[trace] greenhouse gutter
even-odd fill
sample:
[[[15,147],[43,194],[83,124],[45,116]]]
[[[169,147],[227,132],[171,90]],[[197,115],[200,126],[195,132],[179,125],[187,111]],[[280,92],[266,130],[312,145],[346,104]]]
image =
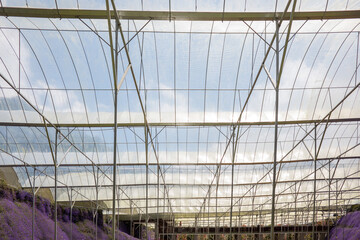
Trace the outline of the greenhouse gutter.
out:
[[[272,12],[190,12],[182,12],[176,11],[172,12],[164,11],[118,11],[119,19],[144,20],[165,20],[188,21],[272,21],[280,18],[283,13],[281,12],[276,13]],[[13,17],[25,17],[48,18],[70,18],[93,19],[107,19],[107,14],[106,10],[67,9],[47,9],[41,8],[9,7],[0,7],[0,16]],[[339,19],[345,19],[360,18],[360,10],[353,10],[349,11],[319,11],[297,12],[294,13],[293,20],[316,20]],[[284,14],[284,20],[290,20],[290,12]],[[112,10],[112,18],[115,18],[114,12]]]
[[[220,164],[217,162],[196,162],[191,162],[182,163],[176,162],[159,162],[161,163],[153,162],[149,162],[148,165],[151,166],[159,166],[157,165],[164,166],[217,166]],[[273,164],[273,162],[267,161],[262,161],[258,162],[237,162],[233,163],[229,162],[225,162],[221,163],[221,166],[230,166],[232,165],[237,166],[241,166],[252,165],[250,166],[259,165],[266,165]],[[347,156],[332,158],[334,157],[322,158],[317,158],[317,161],[321,162],[322,161],[328,161],[329,159],[346,160],[360,159],[360,155],[356,155],[352,156]],[[64,167],[80,167],[78,166],[85,167],[90,167],[94,165],[91,163],[64,163],[59,166]],[[299,159],[295,160],[280,161],[284,164],[291,164],[298,163],[313,162],[313,159]],[[145,166],[146,164],[145,162],[141,163],[137,163],[117,163],[117,166]],[[14,163],[10,164],[0,164],[0,168],[3,167],[18,167],[23,168],[25,164],[17,164]],[[36,167],[53,167],[53,164],[42,163],[38,164],[31,164]],[[97,166],[112,166],[112,163],[108,162],[109,163],[97,163]],[[1,152],[0,155],[1,157]]]
[[[217,184],[199,183],[191,183],[187,184],[181,183],[167,183],[166,184],[162,183],[159,185],[164,186],[164,185],[171,186],[192,186],[203,187],[214,186]],[[290,184],[294,183],[313,182],[313,179],[296,179],[292,180],[288,180],[278,181],[277,184]],[[265,182],[258,182],[260,183],[253,182],[239,183],[233,185],[239,187],[243,186],[262,185],[271,185],[273,181],[269,181]],[[130,183],[126,184],[119,184],[118,186],[130,188],[128,187],[137,187],[141,186],[146,187],[146,183]],[[338,178],[332,178],[332,181],[339,181],[356,180],[360,180],[360,177],[340,177]],[[87,185],[71,185],[71,188],[77,188],[75,189],[86,188],[94,188],[97,186],[94,184],[89,184]],[[113,184],[102,184],[100,188],[111,188]],[[56,186],[50,185],[42,185],[41,188],[47,188],[54,189]],[[66,185],[57,186],[58,189],[67,189],[70,187]],[[322,181],[325,182],[329,180],[327,178],[317,179],[318,182]],[[352,191],[348,190],[342,190],[342,192],[349,192],[353,191],[360,192],[356,189],[350,190]],[[230,187],[232,184],[218,184],[221,186]],[[157,183],[149,183],[148,186],[157,186]],[[23,186],[22,189],[30,189],[30,186]],[[272,195],[268,193],[268,197],[271,197]],[[230,199],[230,195],[226,198]],[[147,197],[142,198],[145,200]],[[105,200],[111,200],[111,198]]]
[[[271,126],[276,123],[273,121],[267,121],[245,122],[228,122],[148,122],[149,126],[154,127],[196,127],[229,126]],[[83,122],[81,123],[53,123],[57,127],[103,127],[113,127],[113,123],[87,123]],[[25,127],[42,127],[45,125],[41,122],[0,122],[0,126]],[[321,123],[323,120],[295,120],[293,121],[279,121],[278,124],[281,125],[296,125]],[[360,118],[340,118],[336,119],[330,119],[323,123],[338,123],[359,122]],[[145,127],[143,122],[130,123],[132,122],[118,122],[118,127]]]

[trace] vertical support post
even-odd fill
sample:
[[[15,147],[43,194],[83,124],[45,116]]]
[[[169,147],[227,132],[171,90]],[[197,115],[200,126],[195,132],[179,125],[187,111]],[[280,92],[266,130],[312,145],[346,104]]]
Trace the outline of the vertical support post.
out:
[[[133,209],[132,204],[133,204],[131,200],[130,201],[130,215],[131,213],[130,218],[130,235],[134,237],[134,231],[133,216]]]
[[[259,227],[259,238],[257,239],[260,239],[261,234],[261,230],[262,222],[261,224],[262,220],[261,210],[259,207],[259,214],[258,212],[259,219],[257,224]]]
[[[235,239],[240,239],[241,235],[240,236],[241,222],[241,214],[240,216],[241,212],[240,210],[241,210],[240,202],[239,204],[238,219],[237,226],[238,224],[238,231],[237,238]]]
[[[241,231],[242,223],[241,215],[242,199],[240,199],[239,204],[239,211],[238,226],[238,237],[241,238],[241,233],[240,235]]]
[[[96,204],[95,221],[95,230],[96,228],[95,239],[97,240],[98,238],[98,195],[99,191],[98,187],[99,179],[99,168],[97,168],[96,179]]]
[[[120,204],[121,196],[120,194],[119,187],[117,187],[117,205],[118,207],[116,209],[117,215],[116,213],[117,223],[117,228],[120,229],[120,206],[119,208]]]
[[[159,234],[159,206],[160,190],[160,184],[159,177],[160,171],[160,167],[158,164],[157,169],[157,213],[156,230],[156,240],[159,240],[160,239]]]
[[[173,229],[172,234],[173,232],[172,236],[172,239],[175,239],[176,235],[175,237],[175,216],[172,211],[173,218],[172,216],[173,225]]]
[[[139,222],[138,226],[139,230],[139,239],[142,239],[142,228],[143,226],[141,222],[141,214],[139,214],[139,221],[137,222]]]
[[[73,195],[73,190],[71,187],[70,194],[70,240],[74,239],[73,238],[73,222],[72,218],[73,214],[72,215],[73,207],[72,199]]]
[[[146,217],[145,221],[146,235],[146,240],[148,240],[148,222],[149,218],[148,211],[148,188],[149,182],[148,184],[149,176],[149,172],[148,155],[148,130],[146,126],[145,127],[144,129],[145,133],[145,142],[146,166]]]
[[[19,92],[21,89],[21,31],[19,28],[19,42],[18,40],[19,47],[18,45],[19,49],[19,53],[18,66],[18,72],[19,76],[18,74],[19,82],[18,84],[19,88]]]
[[[295,236],[295,234],[291,234],[291,227],[290,227],[293,223],[291,213],[292,215],[292,206],[290,205],[288,205],[288,210],[287,214],[286,225],[288,227],[286,227],[288,235],[296,237]]]
[[[58,130],[56,130],[55,135],[55,142],[54,153],[54,157],[55,175],[55,191],[54,195],[55,205],[55,211],[54,209],[55,214],[54,214],[55,216],[54,223],[55,221],[54,238],[56,240],[57,238],[57,167],[58,169],[57,162],[57,148],[58,142],[57,144],[58,136]]]
[[[335,215],[335,222],[337,221],[338,215],[338,180],[335,180],[336,185],[335,188],[336,188],[335,191],[335,200],[336,204]],[[336,229],[336,234],[335,234],[337,237],[338,233],[338,228],[334,228]]]
[[[195,238],[193,239],[197,240],[198,238],[198,234],[197,236],[198,230],[198,219],[199,218],[195,217]]]
[[[115,217],[116,201],[116,172],[117,166],[116,168],[117,142],[117,104],[118,100],[117,97],[118,93],[117,86],[117,76],[118,54],[118,23],[116,23],[116,27],[115,36],[116,37],[115,44],[115,56],[114,53],[112,36],[111,19],[111,12],[109,6],[109,0],[106,0],[106,10],[108,14],[108,27],[110,47],[112,63],[113,76],[114,84],[114,133],[113,166],[113,188],[112,211],[112,239],[115,240],[116,238],[116,221]]]
[[[331,161],[329,158],[328,165],[328,169],[329,167],[328,174],[329,181],[328,192],[328,213],[327,230],[327,239],[329,239],[330,233],[330,220],[331,214],[330,210],[331,202],[330,203],[331,199],[331,181],[332,183],[331,178],[331,165],[330,161]]]
[[[272,193],[272,200],[271,221],[271,240],[275,239],[274,231],[275,221],[275,203],[276,183],[276,179],[277,151],[278,129],[278,112],[279,102],[278,104],[279,98],[279,83],[280,79],[279,70],[279,26],[278,19],[276,19],[276,51],[276,82],[275,91],[276,95],[275,104],[275,123],[274,144],[274,155],[273,172]]]
[[[355,86],[357,83],[358,68],[359,54],[359,40],[360,32],[358,32],[357,41],[356,59],[355,72]]]
[[[211,194],[209,191],[208,198],[208,202],[207,221],[208,219],[207,228],[207,233],[209,239],[210,233],[210,198]],[[205,215],[205,212],[204,213]]]
[[[295,240],[297,240],[297,230],[296,232],[297,226],[297,186],[296,188],[297,183],[296,181],[294,185],[295,193],[294,209],[294,234]]]
[[[7,143],[5,147],[7,152],[9,152],[10,148],[8,138],[8,128],[6,125],[5,130],[5,142]]]
[[[215,194],[215,240],[219,239],[218,238],[219,226],[218,221],[219,223],[218,216],[218,192],[217,188]],[[217,176],[217,185],[218,187],[218,179],[219,179]]]
[[[164,223],[166,222],[163,219],[163,235],[164,239],[168,240],[166,239],[170,238],[168,236],[168,225]],[[164,193],[163,198],[163,215],[165,219],[165,202],[166,204],[165,199],[165,183],[164,181],[163,189]],[[166,237],[165,234],[165,226],[166,228]]]
[[[34,166],[34,172],[32,188],[33,197],[32,214],[32,238],[30,239],[34,240],[35,238],[34,239],[35,231],[35,215],[36,203],[35,205],[36,198],[35,183],[35,179],[36,169]]]
[[[238,141],[235,141],[235,131],[236,127],[235,125],[233,131],[232,148],[232,157],[231,174],[231,196],[230,213],[230,229],[229,231],[230,235],[230,239],[232,239],[232,226],[233,208],[233,197],[234,179],[234,166],[236,151],[236,142]]]
[[[114,54],[111,25],[111,14],[109,6],[109,0],[106,0],[106,9],[108,13],[108,26],[110,46],[112,61],[113,74],[114,86],[114,134],[113,157],[113,188],[112,211],[112,239],[115,240],[116,238],[116,218],[115,214],[116,204],[116,182],[117,162],[116,158],[117,152],[117,107],[118,101],[117,78],[118,55],[118,23],[116,23],[115,40],[115,56]]]
[[[316,173],[317,169],[317,130],[316,132],[317,128],[315,123],[314,134],[314,178],[313,201],[313,215],[312,232],[312,239],[315,240],[315,229],[316,223],[315,225],[316,219],[316,185],[317,177]]]
[[[255,197],[253,194],[252,201],[252,206],[251,210],[252,208],[251,212],[252,210],[251,219],[251,233],[253,237],[254,220],[254,201]]]
[[[114,91],[115,98],[114,107],[114,140],[113,159],[113,197],[112,208],[113,206],[112,217],[113,221],[112,224],[113,230],[112,234],[114,240],[115,239],[116,219],[115,221],[116,215],[115,217],[116,201],[116,179],[117,165],[117,161],[116,157],[117,153],[117,101],[118,93],[116,89]]]

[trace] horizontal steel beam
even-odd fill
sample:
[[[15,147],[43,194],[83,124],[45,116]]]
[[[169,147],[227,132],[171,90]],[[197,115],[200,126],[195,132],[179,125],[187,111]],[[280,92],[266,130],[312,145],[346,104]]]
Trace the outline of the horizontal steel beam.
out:
[[[166,127],[197,126],[201,127],[224,126],[261,126],[271,126],[275,124],[273,121],[261,121],[259,122],[238,122],[240,123],[232,122],[148,122],[149,126],[154,127]],[[278,124],[282,125],[313,124],[323,122],[324,124],[328,123],[326,122],[333,123],[359,122],[360,118],[341,118],[337,119],[331,119],[327,121],[317,120],[308,120],[286,121],[279,121]],[[72,128],[79,127],[104,127],[114,128],[113,123],[56,123],[55,126],[58,127],[68,127]],[[43,123],[16,122],[0,122],[0,126],[28,127],[44,127]],[[144,123],[119,122],[117,127],[144,127]]]
[[[141,20],[170,20],[168,19],[179,21],[244,21],[271,21],[281,18],[282,12],[275,13],[273,12],[197,12],[181,12],[175,11],[170,13],[167,11],[118,11],[118,15],[120,19]],[[48,18],[71,18],[94,19],[107,19],[107,14],[106,10],[65,9],[50,9],[36,8],[14,7],[0,7],[0,15],[5,16],[27,17]],[[293,20],[314,20],[337,19],[343,19],[360,18],[360,11],[356,10],[350,11],[323,11],[301,12],[294,12]],[[291,12],[287,12],[284,16],[283,20],[289,20]],[[113,19],[116,17],[113,11],[111,13]]]
[[[217,163],[213,162],[209,163],[204,163],[198,162],[192,161],[194,162],[179,163],[181,162],[161,162],[157,163],[151,162],[147,165],[152,166],[209,166],[219,166],[217,165],[226,166],[231,166],[232,164],[236,166],[245,165],[264,165],[273,164],[273,162],[239,162],[231,163],[227,162]],[[94,165],[90,163],[76,163],[72,164],[62,164],[58,167],[91,167]],[[313,159],[299,159],[297,160],[280,161],[283,164],[290,164],[308,162],[313,162]],[[121,167],[122,166],[146,166],[145,162],[141,163],[117,163],[117,166]],[[23,164],[16,164],[10,163],[12,164],[0,164],[0,168],[3,167],[17,167],[22,168],[26,166]],[[343,160],[360,159],[360,156],[349,156],[336,158],[334,159]],[[54,167],[54,164],[34,164],[30,164],[35,167]],[[111,163],[103,163],[99,162],[96,166],[104,166],[104,167],[114,165]],[[327,161],[334,158],[319,158],[318,157],[317,161]]]
[[[238,216],[250,216],[256,214],[261,214],[262,216],[267,215],[271,213],[271,209],[265,209],[267,210],[245,211],[234,211],[233,213],[233,217]],[[295,212],[296,209],[297,213],[305,212],[309,211],[307,207],[300,207],[295,209],[296,208],[279,209],[276,211],[278,215],[282,213]],[[198,212],[180,213],[174,213],[173,215],[175,219],[182,218],[189,218],[194,219],[198,216]],[[334,211],[338,210],[339,206],[335,205],[331,205],[333,206],[318,206],[317,208],[317,212],[321,212]],[[219,213],[213,212],[206,212],[206,211],[201,213],[201,218],[213,218],[217,217],[223,213],[217,212]],[[160,218],[165,219],[171,214],[169,213],[162,214],[150,213],[149,215],[149,219],[156,219],[158,215],[159,217]],[[133,215],[133,216],[125,214],[120,214],[122,215],[118,215],[120,220],[129,220],[132,218],[136,219],[137,215]],[[342,207],[347,208],[353,206],[351,205],[343,204]],[[229,211],[222,216],[225,217],[229,217]]]
[[[207,183],[200,184],[192,183],[168,183],[168,182],[164,185],[169,186],[191,186],[193,187],[195,186],[206,187],[211,185]],[[58,189],[63,188],[68,189],[69,187],[78,189],[81,188],[94,188],[97,186],[93,184],[89,184],[87,185],[73,185],[69,186],[65,185],[63,186],[57,186]],[[233,186],[242,186],[263,185],[270,185],[273,183],[271,182],[256,182],[254,183],[243,183],[233,184]],[[277,184],[286,184],[290,183],[307,182],[312,182],[315,180],[311,179],[303,179],[299,180],[294,180],[278,181]],[[144,183],[138,183],[134,184],[120,184],[117,186],[122,187],[133,187],[146,186],[146,184]],[[332,178],[332,181],[353,180],[360,180],[360,177],[346,177],[342,178]],[[113,186],[110,184],[104,184],[99,187],[100,188],[109,188]],[[52,185],[43,185],[42,188],[54,188],[54,186]],[[158,185],[157,183],[148,183],[148,186],[152,186],[157,187]],[[321,179],[317,179],[318,182],[323,181],[328,181],[327,177]],[[217,184],[220,186],[231,186],[231,184]],[[216,183],[214,183],[210,186],[216,186]],[[159,185],[162,186],[165,184],[161,183]],[[26,189],[31,187],[22,187]]]
[[[271,207],[271,201],[267,205],[262,203],[256,203],[252,204],[250,200],[248,204],[242,203],[241,206],[242,210],[247,207],[255,208],[254,212],[260,211],[258,209],[267,210],[271,210],[271,208],[267,208],[263,206]],[[277,203],[279,209],[288,209],[280,206],[288,206],[294,204],[294,201],[288,202],[290,201],[282,201]],[[329,198],[325,198],[323,199],[316,199],[316,204],[324,204],[321,206],[327,206]],[[195,201],[193,201],[199,205],[193,203],[185,206],[191,208],[201,208],[201,202]],[[351,194],[348,198],[337,199],[338,201],[351,200],[359,200],[359,198],[354,198]],[[312,198],[311,200],[298,200],[297,203],[298,204],[306,203],[308,205],[313,202]],[[314,192],[299,192],[299,196],[312,196]],[[117,207],[117,209],[124,212],[130,210],[128,206],[124,206],[120,207]],[[360,190],[346,190],[345,194],[346,193],[351,193],[355,194],[360,192]],[[231,205],[222,204],[217,206],[219,207],[229,209]],[[150,209],[156,210],[158,205],[154,204],[147,207]],[[176,205],[173,204],[172,207],[177,208],[183,208],[184,204]],[[286,194],[279,194],[282,196],[287,196],[294,195],[294,193],[290,193]],[[211,208],[216,208],[216,203],[211,205],[205,206]],[[147,199],[138,199],[132,198],[133,201],[144,201]],[[344,192],[331,191],[331,193],[344,194]],[[334,202],[336,201],[336,196],[329,199]],[[112,200],[110,199],[102,199],[101,201],[107,202]],[[325,191],[321,191],[322,194],[326,195],[329,193]],[[254,199],[254,196],[247,196],[246,198]],[[313,211],[311,206],[308,211]],[[169,198],[169,200],[174,200],[174,198]],[[145,206],[140,206],[140,208],[145,208]],[[271,194],[266,197],[272,197]],[[258,197],[264,197],[262,196],[255,196]],[[67,200],[63,202],[68,202]],[[220,199],[219,197],[216,198]],[[85,202],[87,201],[82,201]]]
[[[242,199],[265,198],[272,197],[272,194],[258,194],[254,195],[245,195],[233,196],[233,198],[237,199],[241,198]],[[331,194],[342,194],[344,195],[348,193],[360,193],[360,189],[349,189],[345,190],[338,191],[334,190],[330,191]],[[205,198],[203,197],[169,197],[168,200],[202,200]],[[309,192],[309,191],[300,191],[296,193],[299,196],[309,196],[313,195],[313,191]],[[317,191],[317,196],[323,196],[328,195],[329,191],[325,190],[321,191]],[[280,193],[276,196],[289,196],[294,195],[294,192],[289,192],[287,193]],[[230,196],[215,196],[211,199],[230,199]],[[130,198],[134,201],[145,201],[146,199],[145,197],[137,197],[133,198]],[[330,199],[327,198],[323,199],[316,199],[317,202],[322,202],[327,201]],[[307,203],[313,200],[298,200],[297,203],[303,203],[305,202]],[[263,202],[254,204],[254,206],[264,206]],[[151,197],[147,199],[152,201],[157,200],[157,197]],[[288,202],[283,202],[279,202],[276,204],[291,204]],[[102,198],[101,201],[111,201],[111,199],[106,199]],[[242,202],[241,206],[251,206],[253,205],[247,205]],[[346,198],[338,198],[338,201],[342,201]],[[200,207],[200,205],[192,205],[192,207]],[[118,208],[121,209],[128,209],[128,207]],[[156,208],[156,206],[151,206],[148,208]],[[336,200],[336,198],[331,198],[330,200]],[[231,207],[227,206],[221,205],[221,207]],[[351,199],[356,199],[351,196]],[[184,207],[183,205],[178,207]],[[66,202],[68,201],[63,201]],[[191,206],[186,206],[189,207]],[[216,206],[211,206],[214,207]]]
[[[262,208],[260,209],[257,207],[263,205],[261,204],[248,205],[250,204],[242,204],[240,208],[249,207],[255,208],[255,210],[249,210],[233,211],[236,216],[243,216],[260,215],[264,218],[271,213],[271,208]],[[318,210],[316,214],[320,216],[325,212],[339,210],[343,207],[346,209],[352,206],[351,204],[345,204],[345,202],[355,199],[359,199],[359,194],[354,198],[344,198],[337,200],[339,201],[337,205],[318,205]],[[277,210],[277,214],[286,213],[295,213],[299,216],[304,213],[312,211],[312,208],[306,207],[299,207],[295,208],[291,207],[284,208],[280,208]],[[122,213],[118,215],[121,219],[126,220],[131,219],[131,214],[127,214],[132,210],[128,207],[123,207],[119,207],[115,208]],[[159,212],[159,214],[155,213],[148,214],[151,216],[149,220],[156,219],[157,215],[161,219],[171,219],[169,212]],[[229,217],[229,212],[218,211],[216,216],[216,212],[212,211],[210,212],[205,212],[206,216],[201,218],[205,219],[210,213],[209,217],[220,216]],[[193,217],[186,217],[187,213],[177,212],[174,217],[181,218],[186,218],[193,219]],[[69,205],[69,201],[61,201],[61,205],[67,206]],[[327,203],[328,199],[322,200],[316,200],[317,204],[324,202]],[[139,215],[138,213],[134,213],[132,216],[135,220]],[[301,200],[297,203],[307,203],[311,201]],[[331,198],[330,201],[336,201],[336,198]],[[78,203],[87,202],[79,200]],[[289,202],[285,202],[282,204],[289,204]],[[313,195],[312,191],[309,195]],[[149,208],[156,208],[156,206],[152,206],[154,207]],[[191,206],[194,207],[201,207],[199,206]],[[182,206],[175,206],[178,207],[184,207]],[[109,207],[107,210],[109,211]],[[183,221],[186,219],[182,219]],[[135,199],[132,200],[136,201]]]

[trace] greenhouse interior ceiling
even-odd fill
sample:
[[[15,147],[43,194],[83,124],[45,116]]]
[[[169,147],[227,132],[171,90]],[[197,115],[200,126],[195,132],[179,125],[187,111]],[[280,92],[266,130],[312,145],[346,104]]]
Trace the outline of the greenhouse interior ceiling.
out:
[[[10,179],[9,183],[36,194],[39,189],[47,189],[55,204],[89,203],[112,217],[113,233],[117,221],[134,221],[155,226],[156,238],[169,239],[181,228],[194,234],[227,228],[231,234],[246,226],[269,226],[271,239],[275,239],[276,225],[309,225],[314,238],[316,223],[344,213],[349,206],[360,203],[360,75],[359,71],[360,1],[356,0],[215,0],[134,0],[130,1],[108,0],[99,1],[72,0],[2,0],[0,11],[0,168]],[[159,230],[159,221],[173,226],[171,233]]]

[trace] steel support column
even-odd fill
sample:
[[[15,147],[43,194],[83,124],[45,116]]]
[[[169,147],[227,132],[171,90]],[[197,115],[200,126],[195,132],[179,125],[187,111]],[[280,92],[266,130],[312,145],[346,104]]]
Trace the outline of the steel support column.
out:
[[[327,229],[327,237],[329,240],[330,232],[330,223],[331,213],[330,209],[331,199],[331,193],[330,195],[331,189],[331,163],[329,158],[328,165],[328,175],[329,179],[328,186],[328,206],[329,210],[328,212]]]
[[[233,208],[233,198],[234,180],[234,165],[236,153],[236,146],[238,138],[237,134],[236,137],[236,141],[235,138],[235,128],[237,127],[234,127],[233,132],[234,133],[232,137],[232,157],[231,174],[231,197],[230,202],[231,200],[230,215],[230,239],[232,239],[232,226]]]
[[[116,220],[117,225],[117,229],[120,229],[120,207],[119,207],[120,205],[121,197],[119,189],[119,185],[117,188],[117,193],[116,191],[117,197],[117,199],[116,197],[118,207],[116,209],[117,215],[116,213],[117,222]]]
[[[297,220],[297,185],[295,182],[294,187],[294,193],[295,197],[294,202],[294,234],[296,240],[297,238],[296,232]]]
[[[157,200],[156,207],[157,211],[156,228],[156,240],[157,240],[161,239],[159,237],[159,208],[160,192],[160,177],[159,179],[160,175],[159,176],[160,172],[160,167],[158,164],[157,169],[157,197],[156,202]]]
[[[110,46],[112,65],[113,74],[114,88],[114,133],[113,156],[113,184],[112,189],[113,187],[112,212],[112,239],[115,240],[116,238],[116,218],[115,214],[116,204],[116,183],[117,161],[116,157],[117,153],[117,110],[118,98],[117,77],[118,55],[118,23],[115,24],[116,28],[115,35],[116,39],[115,40],[115,52],[114,52],[112,35],[111,18],[111,13],[109,5],[109,0],[106,0],[106,9],[108,18],[107,19],[108,23],[108,27]]]
[[[197,236],[198,230],[198,219],[195,215],[195,235],[194,239],[197,240],[198,240],[198,234]]]
[[[164,192],[163,197],[163,216],[165,216],[165,208],[166,202],[165,197],[166,197],[165,193],[166,195],[165,191],[166,191],[165,187],[165,183],[164,182],[163,189]],[[169,229],[168,231],[168,227],[169,226],[165,225],[165,221],[163,219],[163,234],[165,234],[165,226],[166,228],[166,233],[168,233]],[[165,237],[168,239],[168,236]]]
[[[271,222],[271,240],[275,240],[274,230],[275,222],[275,204],[276,182],[276,176],[277,172],[276,168],[277,164],[277,152],[278,130],[278,119],[279,97],[279,83],[280,79],[279,70],[279,26],[278,19],[276,19],[276,41],[275,39],[276,45],[276,76],[275,95],[276,93],[275,100],[275,122],[274,143],[274,155],[273,172],[272,193],[272,201]]]
[[[99,169],[97,169],[96,176],[96,204],[95,221],[95,228],[96,230],[95,235],[95,239],[97,240],[98,238],[98,211],[99,207],[98,203],[99,187]]]
[[[149,184],[148,179],[149,181],[149,172],[148,155],[148,131],[146,125],[144,129],[145,139],[145,146],[146,170],[146,217],[145,221],[146,235],[146,239],[148,239],[148,222],[149,218],[148,209],[148,193],[149,189],[148,188]]]
[[[70,194],[70,240],[74,239],[73,238],[73,221],[72,217],[73,213],[72,215],[73,209],[73,190],[71,187]]]
[[[208,212],[207,216],[208,214],[207,219],[207,233],[209,237],[210,233],[210,206],[211,192],[209,192],[208,197],[207,201],[208,200],[207,214]],[[205,215],[205,210],[204,213]]]
[[[119,31],[122,41],[124,45],[124,48],[129,65],[128,64],[131,73],[138,97],[139,102],[141,107],[144,119],[144,124],[147,129],[150,139],[151,146],[154,152],[155,158],[156,156],[157,163],[159,163],[159,159],[156,153],[156,149],[155,149],[148,122],[146,114],[146,110],[142,101],[140,91],[138,85],[136,81],[135,73],[132,65],[128,48],[127,49],[125,38],[123,33],[119,16],[117,11],[116,10],[116,6],[114,0],[111,0],[112,6],[115,13],[117,31]],[[162,176],[165,188],[165,191],[169,197],[168,191],[166,188],[165,179],[161,170],[160,168],[160,172]],[[172,202],[168,201],[169,207],[171,212],[172,212],[171,203]],[[109,22],[110,20],[110,12],[109,14]],[[116,38],[118,34],[116,32]],[[116,80],[115,82],[115,87],[116,85]],[[107,6],[108,4],[108,0],[107,1]],[[115,60],[117,61],[117,57]]]
[[[55,215],[54,220],[55,224],[54,235],[54,239],[56,240],[57,238],[57,167],[58,169],[57,160],[57,150],[58,130],[56,130],[55,135],[55,143],[54,152],[54,156],[55,176],[54,175],[55,179],[54,193],[55,207],[55,211],[54,209]]]
[[[33,199],[32,208],[32,238],[30,239],[34,240],[35,238],[34,239],[35,233],[35,215],[36,203],[36,199],[35,182],[36,170],[34,167],[34,172],[32,188]]]
[[[117,110],[117,103],[118,93],[116,89],[114,91],[115,98],[114,105],[114,131],[113,158],[113,202],[112,200],[113,211],[112,218],[113,216],[112,229],[113,227],[112,234],[114,240],[115,238],[115,231],[116,225],[115,221],[116,197],[116,178],[117,166],[116,168],[117,161],[116,157],[117,153]]]
[[[316,210],[316,184],[317,178],[316,180],[317,174],[316,176],[317,168],[317,128],[315,123],[314,134],[314,179],[313,188],[314,186],[313,193],[313,213],[312,230],[312,239],[315,240],[315,236]]]
[[[219,182],[219,178],[220,174],[219,176],[218,174],[216,182],[215,200],[215,231],[216,229],[215,234],[216,232],[215,237],[216,240],[218,239],[217,234],[219,230],[219,226],[218,211],[218,190]],[[221,169],[221,166],[220,167]]]
[[[129,204],[130,206],[130,235],[134,237],[134,233],[133,218],[133,211],[132,202],[131,200]]]

